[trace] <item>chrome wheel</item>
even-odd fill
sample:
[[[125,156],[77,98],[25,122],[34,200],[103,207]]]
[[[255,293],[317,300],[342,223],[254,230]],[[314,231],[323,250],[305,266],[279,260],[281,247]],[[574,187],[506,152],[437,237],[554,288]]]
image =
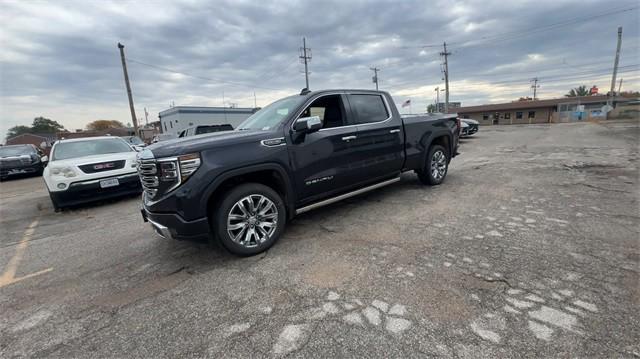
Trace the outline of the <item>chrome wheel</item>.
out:
[[[438,150],[433,153],[431,160],[431,174],[433,179],[439,181],[445,176],[446,172],[447,160],[445,155],[442,150]]]
[[[227,231],[231,239],[235,242],[245,247],[250,248],[255,247],[268,240],[277,229],[278,213],[277,206],[268,198],[262,195],[257,194],[253,194],[242,198],[233,205],[228,215],[227,222]]]

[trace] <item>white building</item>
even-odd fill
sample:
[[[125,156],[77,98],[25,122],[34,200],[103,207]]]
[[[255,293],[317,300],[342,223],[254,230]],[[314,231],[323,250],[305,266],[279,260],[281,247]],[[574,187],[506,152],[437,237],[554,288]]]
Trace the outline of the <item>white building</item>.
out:
[[[229,124],[235,128],[258,109],[250,108],[207,107],[181,106],[175,106],[159,113],[160,124],[162,133],[170,133],[177,134],[184,129],[196,125],[214,125]]]

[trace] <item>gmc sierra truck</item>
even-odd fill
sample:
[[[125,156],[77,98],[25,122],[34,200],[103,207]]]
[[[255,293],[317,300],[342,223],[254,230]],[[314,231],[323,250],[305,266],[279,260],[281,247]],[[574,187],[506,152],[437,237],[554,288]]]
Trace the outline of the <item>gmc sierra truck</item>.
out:
[[[401,117],[390,95],[381,91],[357,90],[328,90],[312,92],[305,89],[300,94],[281,99],[259,110],[234,130],[172,140],[151,145],[138,154],[138,171],[144,191],[141,214],[161,237],[185,240],[206,238],[219,241],[226,249],[237,255],[253,255],[269,249],[283,233],[286,223],[298,214],[399,181],[401,172],[415,171],[423,184],[438,185],[445,179],[450,161],[457,153],[459,124],[455,115],[432,115]]]

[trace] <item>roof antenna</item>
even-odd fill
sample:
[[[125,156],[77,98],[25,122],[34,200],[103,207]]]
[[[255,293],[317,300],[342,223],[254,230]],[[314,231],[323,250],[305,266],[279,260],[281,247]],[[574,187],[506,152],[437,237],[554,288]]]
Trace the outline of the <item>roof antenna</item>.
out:
[[[300,93],[300,95],[306,95],[310,93],[311,91],[307,88],[306,87],[302,89]]]

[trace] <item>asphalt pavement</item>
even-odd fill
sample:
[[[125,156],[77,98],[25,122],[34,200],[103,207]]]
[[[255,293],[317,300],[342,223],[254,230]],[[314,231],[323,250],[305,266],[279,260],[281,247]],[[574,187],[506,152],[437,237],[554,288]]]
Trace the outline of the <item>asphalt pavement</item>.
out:
[[[640,258],[639,161],[640,125],[635,122],[480,127],[480,132],[462,142],[461,155],[453,160],[445,183],[434,187],[422,186],[413,173],[403,174],[401,182],[300,216],[290,223],[281,240],[268,252],[251,258],[237,258],[205,243],[180,242],[161,239],[141,220],[137,196],[54,213],[41,177],[21,178],[0,182],[0,358],[27,357],[172,357],[320,357],[431,357],[482,358],[511,357],[640,357]]]

